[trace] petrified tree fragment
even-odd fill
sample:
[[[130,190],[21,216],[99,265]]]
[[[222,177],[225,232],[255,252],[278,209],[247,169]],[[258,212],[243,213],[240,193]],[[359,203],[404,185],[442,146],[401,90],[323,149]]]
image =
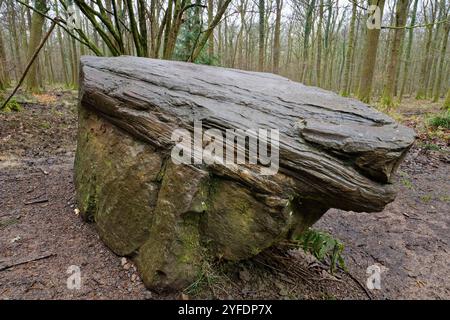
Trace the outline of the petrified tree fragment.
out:
[[[206,259],[221,258],[235,261],[251,257],[279,241],[298,233],[310,226],[330,208],[358,211],[379,211],[396,196],[390,181],[395,170],[414,140],[414,133],[383,114],[356,100],[341,97],[331,92],[293,82],[280,76],[177,62],[129,57],[107,58],[83,57],[81,71],[78,144],[75,166],[75,177],[79,207],[85,219],[95,221],[101,238],[116,254],[133,256],[146,285],[155,289],[180,289],[194,281]],[[202,121],[204,131],[213,128],[223,132],[228,129],[279,129],[279,170],[273,175],[261,175],[261,164],[228,165],[224,163],[175,164],[170,155],[175,142],[170,139],[176,128],[194,132],[194,123]]]

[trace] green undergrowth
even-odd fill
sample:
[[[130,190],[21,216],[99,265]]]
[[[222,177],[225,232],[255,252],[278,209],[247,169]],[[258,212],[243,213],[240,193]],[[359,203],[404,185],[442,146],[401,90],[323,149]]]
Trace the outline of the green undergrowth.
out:
[[[14,111],[14,112],[18,112],[22,111],[23,107],[22,106],[16,99],[12,98],[0,111],[3,112],[8,113]],[[3,100],[0,96],[0,108],[2,104],[3,106]]]
[[[439,128],[450,129],[450,109],[446,111],[441,113],[430,117],[427,121],[428,125],[434,128]]]
[[[346,270],[345,262],[342,255],[344,248],[344,244],[335,238],[331,235],[325,232],[316,230],[309,228],[295,239],[295,241],[303,250],[312,254],[321,262],[329,264],[331,273],[334,273],[338,267],[343,268],[341,269]]]

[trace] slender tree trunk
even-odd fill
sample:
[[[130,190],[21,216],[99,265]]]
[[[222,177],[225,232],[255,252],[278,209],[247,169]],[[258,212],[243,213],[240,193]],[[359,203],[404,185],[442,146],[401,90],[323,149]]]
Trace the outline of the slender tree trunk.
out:
[[[8,74],[6,71],[6,65],[7,67],[6,61],[6,57],[3,36],[1,28],[0,30],[0,91],[4,90],[8,85],[9,83],[9,79]]]
[[[432,47],[431,51],[432,55],[431,71],[430,76],[427,81],[427,96],[432,98],[433,96],[435,80],[437,77],[437,67],[439,63],[439,56],[438,52],[440,52],[440,47],[442,36],[441,34],[443,30],[443,25],[444,24],[440,23],[436,25],[436,29],[432,43]],[[440,0],[439,6],[438,21],[443,21],[447,17],[447,13],[449,9],[446,5],[446,0]]]
[[[430,73],[430,65],[432,61],[430,54],[433,32],[433,24],[432,24],[435,20],[436,15],[436,11],[437,10],[433,9],[430,21],[426,21],[427,23],[427,36],[426,40],[424,56],[424,60],[421,67],[421,74],[419,82],[420,87],[417,92],[416,99],[422,99],[426,98],[427,92],[427,86]]]
[[[223,16],[231,1],[232,0],[224,0],[223,4],[219,7],[214,18],[208,26],[207,30],[201,34],[195,49],[193,53],[189,59],[190,62],[194,62],[198,57],[206,44],[210,36],[214,29],[220,22]]]
[[[303,65],[301,73],[301,76],[302,82],[305,82],[307,78],[307,73],[309,58],[309,40],[312,29],[313,23],[313,16],[315,5],[315,1],[317,0],[311,0],[311,2],[307,3],[306,14],[306,19],[304,29],[303,52]]]
[[[78,82],[78,60],[77,47],[75,39],[72,38],[69,42],[70,49],[71,53],[71,78],[72,86],[76,86]]]
[[[443,106],[444,109],[449,110],[450,110],[450,87],[447,91],[446,99],[445,100]]]
[[[369,29],[367,32],[367,37],[365,46],[364,51],[365,52],[361,74],[359,90],[359,99],[364,102],[369,103],[371,99],[372,87],[378,47],[379,38],[380,34],[380,29],[374,28],[376,29]],[[385,0],[371,0],[368,2],[372,5],[377,5],[380,9],[382,18],[384,6]]]
[[[322,36],[323,14],[323,0],[320,0],[319,5],[319,20],[317,28],[317,48],[316,69],[316,85],[320,87],[321,85],[321,73],[322,51]]]
[[[404,67],[403,75],[400,92],[399,95],[399,100],[401,101],[403,97],[405,90],[406,81],[407,81],[409,74],[409,69],[411,61],[411,51],[414,35],[414,30],[412,27],[408,32],[408,39],[405,56]],[[411,21],[410,26],[415,26],[417,14],[418,0],[414,0],[413,9],[411,15]]]
[[[393,99],[396,81],[397,69],[400,53],[401,42],[404,36],[405,25],[406,25],[407,10],[409,6],[409,0],[398,0],[397,3],[395,17],[395,25],[396,29],[394,31],[391,48],[390,59],[388,64],[387,77],[387,81],[384,87],[383,95],[382,100],[382,104],[390,108],[393,107],[394,103]]]
[[[357,4],[358,3],[354,2],[352,8],[352,16],[351,18],[348,42],[348,48],[346,53],[344,75],[342,96],[349,96],[350,92],[350,73],[354,48],[354,41],[355,29],[357,9]]]
[[[63,36],[62,38],[61,28],[57,26],[57,36],[60,54],[61,62],[61,66],[63,77],[64,84],[67,85],[69,84],[69,80],[67,68],[66,64],[67,64],[64,47]],[[56,16],[59,16],[59,7],[58,0],[55,0],[55,8]]]
[[[18,78],[22,71],[22,63],[20,45],[19,39],[15,25],[17,19],[16,14],[16,9],[14,3],[10,1],[7,1],[6,4],[7,4],[7,8],[9,15],[9,31],[10,31],[14,46],[14,51],[13,55],[15,58],[15,67],[16,79]]]
[[[208,54],[210,59],[212,59],[214,56],[214,33],[212,32],[208,40]],[[208,24],[211,25],[214,17],[213,6],[213,0],[208,0]]]
[[[280,44],[281,22],[281,14],[282,10],[283,2],[282,0],[276,0],[276,14],[275,27],[274,34],[273,55],[273,73],[278,74],[280,70],[279,71],[280,53]]]
[[[440,96],[441,89],[442,87],[443,75],[445,58],[448,42],[450,27],[450,22],[446,21],[443,34],[441,47],[439,64],[437,68],[437,75],[436,80],[434,85],[433,102],[437,102]],[[448,75],[447,73],[447,77],[448,79]]]
[[[30,59],[36,50],[40,43],[42,38],[43,29],[45,18],[40,14],[33,12],[31,22],[30,38],[27,57]],[[40,90],[42,85],[42,81],[38,77],[38,66],[35,62],[31,67],[28,73],[26,80],[26,86],[27,90],[34,92]],[[48,10],[46,0],[35,0],[35,8],[41,12],[45,12]]]
[[[322,73],[321,78],[325,88],[327,88],[327,70],[330,65],[330,63],[328,63],[329,53],[330,32],[331,20],[332,14],[333,4],[332,0],[328,0],[327,5],[328,9],[327,20],[325,29],[324,40],[324,55]]]
[[[258,11],[259,9],[259,43],[258,64],[258,71],[263,71],[264,69],[264,48],[265,26],[265,1],[263,0],[259,0]]]

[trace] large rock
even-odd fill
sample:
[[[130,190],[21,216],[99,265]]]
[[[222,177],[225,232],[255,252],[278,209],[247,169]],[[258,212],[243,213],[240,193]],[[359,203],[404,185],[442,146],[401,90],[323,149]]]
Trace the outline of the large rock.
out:
[[[251,257],[278,242],[301,232],[315,222],[330,208],[369,212],[382,210],[396,195],[390,180],[398,165],[413,142],[414,132],[396,123],[392,119],[362,103],[321,89],[306,86],[275,75],[159,60],[129,57],[109,58],[83,57],[81,68],[78,145],[75,163],[75,179],[79,206],[84,218],[95,222],[102,240],[116,253],[133,257],[146,285],[154,289],[182,289],[197,278],[206,259],[220,258],[235,261]],[[205,129],[280,129],[279,170],[273,175],[261,175],[261,164],[228,165],[223,163],[175,164],[171,157],[173,130],[183,128],[193,133],[195,121],[201,121]]]

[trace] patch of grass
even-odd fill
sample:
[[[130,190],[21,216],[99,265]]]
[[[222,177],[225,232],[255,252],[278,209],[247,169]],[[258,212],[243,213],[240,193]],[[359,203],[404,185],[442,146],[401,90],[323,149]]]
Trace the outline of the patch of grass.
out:
[[[298,244],[306,251],[314,255],[319,261],[324,262],[329,262],[331,274],[339,267],[346,270],[346,266],[342,254],[344,247],[343,243],[336,239],[331,235],[325,232],[320,231],[309,228],[295,239]]]
[[[414,189],[414,187],[410,179],[408,174],[402,171],[399,171],[399,174],[402,179],[400,180],[403,185],[407,188],[410,189]]]
[[[432,200],[432,196],[430,195],[424,195],[420,197],[421,201],[425,203],[428,203]]]
[[[13,225],[19,222],[20,221],[16,218],[12,218],[8,219],[0,220],[0,229],[2,229],[9,226]]]
[[[433,143],[426,143],[419,145],[426,150],[435,151],[441,151],[441,147],[440,146]]]
[[[195,281],[182,291],[184,293],[191,296],[196,296],[200,294],[204,290],[208,288],[212,288],[215,283],[219,282],[221,278],[215,271],[213,267],[210,262],[204,261]]]
[[[337,300],[337,298],[331,293],[322,293],[322,296],[321,296],[323,300]]]
[[[64,113],[60,111],[55,108],[52,108],[51,110],[52,114],[58,117],[62,117],[64,114]]]
[[[402,179],[401,180],[402,184],[407,188],[409,189],[413,189],[414,188],[412,183],[411,180],[407,179],[408,178],[404,178]]]
[[[45,129],[46,130],[50,129],[51,126],[49,122],[45,121],[43,122],[39,125],[41,129]]]
[[[450,195],[445,195],[443,196],[442,196],[438,199],[441,201],[446,202],[450,202]]]
[[[23,107],[22,106],[16,99],[12,98],[6,105],[6,106],[1,109],[0,111],[5,112],[9,112],[13,111],[18,112],[22,111]],[[0,101],[0,105],[4,104],[3,103],[1,98]]]
[[[450,111],[448,110],[444,112],[434,116],[428,119],[427,121],[430,126],[435,128],[439,128],[450,129]]]

